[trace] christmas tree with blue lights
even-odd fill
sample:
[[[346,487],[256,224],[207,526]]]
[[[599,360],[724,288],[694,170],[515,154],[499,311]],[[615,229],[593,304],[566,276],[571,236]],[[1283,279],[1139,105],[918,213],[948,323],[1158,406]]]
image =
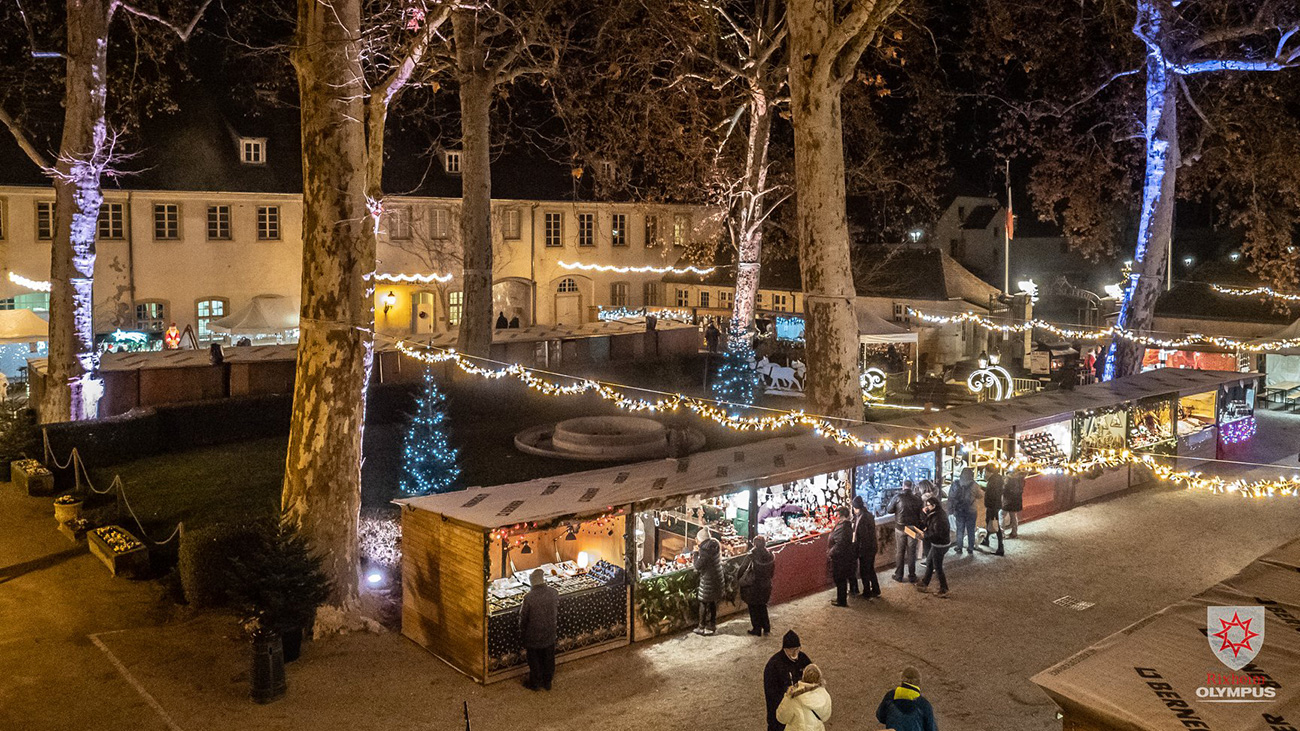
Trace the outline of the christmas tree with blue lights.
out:
[[[401,489],[408,494],[421,495],[447,491],[455,484],[461,470],[458,465],[459,451],[448,443],[444,422],[446,418],[444,407],[445,398],[438,388],[430,369],[425,369],[422,391],[416,400],[415,407],[404,442],[402,467],[405,474],[401,481]]]
[[[751,338],[745,327],[737,319],[732,319],[729,326],[726,350],[723,356],[712,385],[712,390],[716,399],[737,404],[750,405],[754,404],[757,379],[755,352]]]

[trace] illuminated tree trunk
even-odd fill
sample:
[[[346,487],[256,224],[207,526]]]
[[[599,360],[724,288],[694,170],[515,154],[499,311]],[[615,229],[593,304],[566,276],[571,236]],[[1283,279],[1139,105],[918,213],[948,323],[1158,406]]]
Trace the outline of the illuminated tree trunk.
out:
[[[299,81],[303,156],[303,278],[301,319],[293,407],[282,503],[287,518],[295,522],[325,559],[325,570],[334,582],[330,605],[348,612],[355,610],[358,593],[357,568],[357,532],[360,503],[361,431],[364,418],[364,384],[370,345],[371,309],[364,275],[374,267],[373,239],[363,228],[373,224],[366,207],[366,147],[363,103],[365,96],[360,55],[360,0],[299,0],[297,37],[292,57]]]
[[[452,15],[460,93],[462,143],[461,162],[462,198],[460,227],[463,258],[463,306],[458,347],[466,354],[489,356],[493,329],[492,281],[493,273],[493,257],[491,229],[490,112],[495,83],[492,72],[488,69],[484,46],[480,44],[474,11],[457,11]]]
[[[102,198],[100,176],[108,154],[109,141],[105,112],[107,92],[107,37],[112,7],[111,0],[67,0],[67,29],[65,113],[60,151],[53,176],[56,196],[55,227],[51,261],[48,376],[39,409],[43,422],[57,422],[92,417],[97,390],[89,386],[84,409],[82,395],[88,377],[95,367],[93,308],[93,285],[97,224]]]
[[[804,387],[813,413],[860,420],[864,415],[857,363],[858,339],[853,304],[855,296],[845,209],[845,178],[841,119],[840,85],[826,73],[816,73],[814,68],[830,33],[834,4],[820,0],[791,0],[786,8],[790,32],[790,84],[794,134],[795,192],[801,274],[805,296],[806,347],[808,371]]]
[[[1153,322],[1156,301],[1161,293],[1172,242],[1176,174],[1180,161],[1177,121],[1177,79],[1165,62],[1166,52],[1159,47],[1165,33],[1164,6],[1159,2],[1145,1],[1140,3],[1136,28],[1157,46],[1149,52],[1146,65],[1145,171],[1138,233],[1132,272],[1126,287],[1117,324],[1121,328],[1141,333],[1149,332]],[[1118,339],[1112,345],[1105,369],[1105,378],[1140,373],[1144,347],[1127,340]]]
[[[752,329],[755,316],[756,298],[760,283],[763,230],[762,226],[766,211],[767,162],[770,139],[771,111],[766,94],[759,84],[751,103],[749,128],[746,146],[746,164],[744,185],[734,211],[732,224],[738,234],[738,254],[732,320],[740,324],[746,332]]]

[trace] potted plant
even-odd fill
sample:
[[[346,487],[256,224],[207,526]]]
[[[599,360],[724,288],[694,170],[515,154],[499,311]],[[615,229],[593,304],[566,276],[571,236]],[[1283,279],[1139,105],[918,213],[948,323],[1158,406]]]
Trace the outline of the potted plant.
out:
[[[61,524],[66,524],[80,518],[81,510],[84,500],[82,497],[70,492],[54,499],[54,514],[57,522]]]
[[[312,626],[317,608],[329,597],[331,584],[321,567],[321,559],[310,551],[307,541],[292,524],[284,521],[266,521],[255,534],[253,545],[244,557],[231,561],[231,595],[250,621],[258,627],[275,632],[281,636],[285,662],[291,662],[299,656],[303,630]]]
[[[10,481],[10,463],[37,453],[38,437],[34,412],[26,407],[25,399],[14,399],[0,402],[0,478],[4,481]]]

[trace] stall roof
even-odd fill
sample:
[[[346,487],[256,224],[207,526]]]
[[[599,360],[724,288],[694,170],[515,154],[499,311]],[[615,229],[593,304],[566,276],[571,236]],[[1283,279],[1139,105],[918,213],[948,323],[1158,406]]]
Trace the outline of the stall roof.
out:
[[[29,308],[0,311],[0,343],[10,344],[17,343],[30,343],[48,340],[48,322]]]
[[[1300,538],[1285,544],[1255,560],[1236,575],[1191,598],[1168,607],[1108,637],[1032,678],[1065,710],[1070,721],[1083,722],[1090,728],[1159,731],[1192,728],[1187,720],[1201,721],[1201,728],[1265,731],[1281,727],[1269,721],[1269,714],[1293,716],[1300,699],[1300,686],[1288,681],[1300,672],[1300,635],[1288,630],[1300,608],[1300,584],[1295,575],[1300,566]],[[1260,611],[1260,617],[1247,615],[1258,635],[1251,667],[1232,672],[1217,660],[1213,650],[1220,643],[1216,638],[1207,643],[1207,625],[1216,630],[1222,625],[1208,620],[1209,608],[1234,610],[1243,608]],[[1282,683],[1275,688],[1275,697],[1257,705],[1254,712],[1243,711],[1242,702],[1205,700],[1197,690],[1207,683],[1207,670],[1225,675],[1262,675]],[[1155,682],[1167,684],[1163,693],[1153,692]],[[1175,706],[1169,699],[1178,697],[1185,703]],[[1244,685],[1226,685],[1240,691]],[[1221,692],[1225,686],[1210,686]]]
[[[635,503],[669,500],[692,495],[724,492],[729,485],[737,489],[771,485],[835,471],[888,457],[883,455],[872,456],[815,434],[775,438],[736,447],[697,453],[681,459],[664,459],[599,469],[505,485],[395,500],[409,509],[425,510],[474,526],[488,529],[530,522],[541,522],[602,514],[614,508]],[[904,439],[914,436],[916,432],[872,423],[854,428],[854,433],[865,440]]]
[[[1121,379],[1078,387],[1071,391],[1061,390],[1045,391],[1001,402],[989,402],[891,419],[887,423],[918,430],[948,428],[967,436],[1006,436],[1014,427],[1053,421],[1053,417],[1084,410],[1115,406],[1130,401],[1177,392],[1181,395],[1199,393],[1217,388],[1221,385],[1259,376],[1251,373],[1163,368]]]
[[[643,316],[623,319],[585,323],[578,325],[538,325],[522,328],[511,328],[493,329],[493,343],[510,343],[535,342],[633,334],[644,332],[646,328]],[[437,347],[456,347],[458,333],[453,331],[433,334],[405,336],[406,340],[419,344]],[[656,324],[656,330],[696,329],[696,325],[669,320],[659,319]]]
[[[206,347],[198,350],[188,349],[106,353],[101,357],[100,371],[125,371],[206,366],[210,365],[210,352]],[[229,363],[292,361],[296,356],[296,344],[229,346],[223,348],[224,360]]]

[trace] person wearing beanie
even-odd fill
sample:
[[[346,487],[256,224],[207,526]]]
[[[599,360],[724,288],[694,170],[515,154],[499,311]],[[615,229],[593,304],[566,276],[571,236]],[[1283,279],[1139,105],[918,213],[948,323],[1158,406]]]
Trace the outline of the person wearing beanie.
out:
[[[857,559],[853,543],[853,528],[848,509],[840,506],[836,512],[838,520],[830,534],[828,551],[837,595],[831,602],[834,606],[843,607],[847,606],[847,583],[856,570]]]
[[[763,675],[764,689],[767,711],[767,731],[784,731],[785,724],[777,720],[776,712],[788,690],[801,680],[805,668],[813,663],[801,650],[801,642],[799,636],[791,629],[783,636],[782,649],[772,656],[766,664]]]
[[[938,731],[931,703],[921,695],[921,674],[915,667],[908,666],[902,672],[899,686],[885,694],[876,712],[876,719],[891,731]]]
[[[551,689],[555,667],[557,636],[558,591],[546,584],[544,571],[536,568],[529,576],[530,590],[524,599],[519,612],[519,627],[529,668],[529,675],[524,685],[531,690]]]
[[[721,543],[712,537],[708,529],[704,527],[697,535],[698,542],[693,560],[694,567],[698,574],[698,584],[697,597],[700,605],[698,625],[694,632],[701,635],[713,635],[716,630],[717,606],[722,597],[723,583],[721,564]]]
[[[771,596],[775,564],[775,557],[766,547],[766,538],[760,535],[753,538],[747,564],[738,582],[740,595],[747,606],[751,620],[751,629],[748,633],[755,636],[770,634],[771,628],[768,612],[768,605]]]
[[[881,595],[880,587],[875,568],[877,544],[875,517],[866,507],[861,496],[855,496],[852,501],[854,512],[854,533],[853,544],[856,552],[858,574],[862,584],[861,596],[864,598],[877,597]],[[853,581],[850,588],[856,589],[856,581]]]
[[[777,710],[777,720],[785,725],[786,731],[824,731],[826,721],[830,720],[832,708],[831,698],[824,684],[822,673],[817,665],[811,664],[804,669],[801,681],[787,691]]]

